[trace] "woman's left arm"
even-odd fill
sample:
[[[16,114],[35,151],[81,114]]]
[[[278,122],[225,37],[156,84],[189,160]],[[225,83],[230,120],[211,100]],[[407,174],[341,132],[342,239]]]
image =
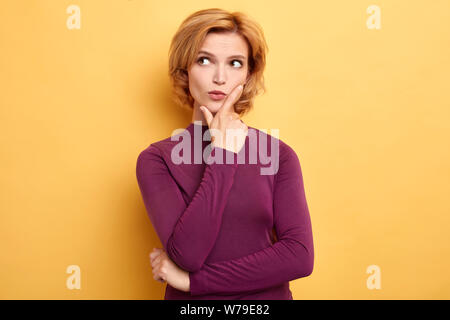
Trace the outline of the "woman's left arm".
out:
[[[312,230],[310,217],[304,189],[303,180],[300,162],[294,150],[286,144],[281,143],[279,169],[274,178],[274,223],[278,241],[271,246],[246,256],[235,259],[213,263],[204,263],[199,271],[189,273],[190,291],[191,295],[218,294],[234,294],[261,290],[288,281],[308,276],[313,272],[314,254]]]

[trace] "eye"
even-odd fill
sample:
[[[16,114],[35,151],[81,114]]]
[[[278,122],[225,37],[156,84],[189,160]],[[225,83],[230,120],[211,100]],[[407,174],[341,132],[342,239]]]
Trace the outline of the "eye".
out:
[[[242,62],[239,60],[233,60],[232,63],[236,61],[237,62],[242,66]]]
[[[205,59],[208,60],[210,59],[206,57],[201,57],[196,61],[199,62]],[[202,64],[201,62],[200,64]]]
[[[196,61],[200,63],[200,65],[204,65],[204,64],[200,62],[204,60],[205,60],[205,59],[209,61],[209,58],[205,56],[203,56],[201,57]],[[232,60],[231,64],[233,65],[233,62],[237,62],[241,65],[239,66],[236,67],[238,68],[242,67],[243,63],[242,61],[238,60]]]

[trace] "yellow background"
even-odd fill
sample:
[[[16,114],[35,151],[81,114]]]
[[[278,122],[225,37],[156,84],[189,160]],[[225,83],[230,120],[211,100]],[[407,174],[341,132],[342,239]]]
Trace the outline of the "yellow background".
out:
[[[171,38],[183,19],[195,11],[215,7],[247,13],[262,25],[269,47],[265,76],[268,92],[256,99],[254,110],[242,120],[259,129],[279,129],[281,139],[293,147],[300,159],[313,229],[315,255],[313,275],[290,282],[294,299],[450,299],[450,206],[449,201],[450,153],[449,146],[450,2],[446,0],[346,1],[190,1],[92,0],[2,1],[0,13],[1,36],[0,61],[0,137],[1,141],[0,224],[0,299],[163,299],[165,285],[153,280],[148,256],[153,247],[162,247],[147,216],[135,176],[137,155],[151,143],[170,136],[174,129],[187,127],[191,120],[191,114],[173,104],[170,98],[167,54]],[[77,264],[81,269],[81,290],[68,290],[66,267]],[[68,30],[66,9],[73,3],[81,8],[81,29]],[[366,268],[375,264],[381,269],[381,289],[368,290]],[[369,29],[365,23],[371,15],[365,11],[373,3],[381,8],[381,29]]]

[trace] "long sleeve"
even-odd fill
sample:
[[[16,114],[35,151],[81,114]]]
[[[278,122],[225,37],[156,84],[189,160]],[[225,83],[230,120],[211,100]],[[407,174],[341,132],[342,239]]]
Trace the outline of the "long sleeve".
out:
[[[274,190],[273,201],[275,230],[279,240],[272,245],[254,253],[235,259],[213,263],[205,263],[200,270],[190,273],[190,294],[194,296],[208,294],[235,294],[256,291],[277,285],[281,283],[310,275],[313,269],[314,257],[313,241],[310,217],[305,194],[301,169],[299,160],[293,149],[287,145],[284,145],[284,152],[280,152],[280,165],[279,170],[274,178]]]
[[[187,271],[195,271],[200,269],[213,247],[219,232],[223,213],[229,192],[233,183],[238,163],[207,163],[199,186],[190,203],[186,204],[178,187],[157,147],[151,145],[140,154],[137,159],[136,172],[138,183],[148,215],[167,254],[178,266]],[[229,150],[212,147],[210,157],[216,154],[218,150],[222,149],[222,153],[225,158],[228,153],[235,154]]]

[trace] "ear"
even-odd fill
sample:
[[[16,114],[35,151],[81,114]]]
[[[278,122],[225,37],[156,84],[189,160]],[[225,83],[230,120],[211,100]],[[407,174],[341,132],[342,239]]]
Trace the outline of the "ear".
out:
[[[188,81],[188,72],[184,69],[179,68],[181,69],[179,69],[181,77],[185,80]]]

